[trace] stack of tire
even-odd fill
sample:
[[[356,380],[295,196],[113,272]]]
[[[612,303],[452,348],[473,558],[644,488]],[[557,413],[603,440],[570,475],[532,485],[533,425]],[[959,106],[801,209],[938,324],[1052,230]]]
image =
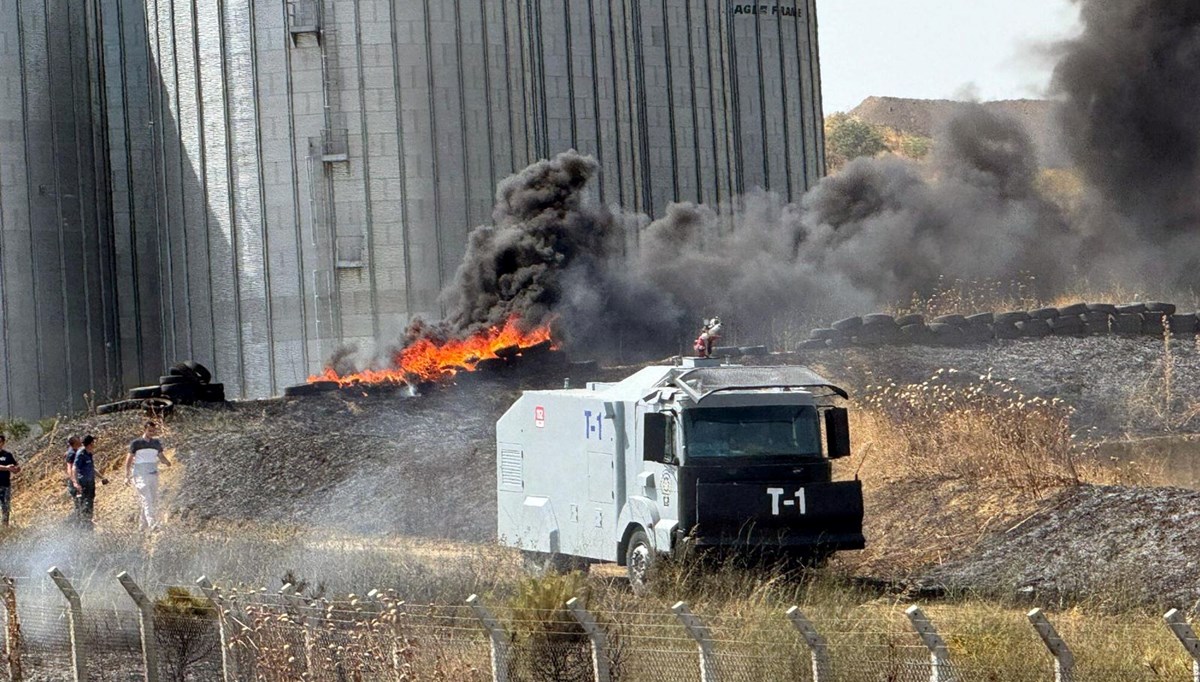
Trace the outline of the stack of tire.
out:
[[[1177,313],[1175,305],[1161,302],[1127,304],[1083,303],[1025,311],[940,316],[928,322],[920,315],[896,316],[876,314],[839,320],[827,328],[814,330],[808,340],[801,342],[798,349],[811,350],[852,346],[915,345],[959,346],[1001,340],[1058,336],[1135,335],[1162,336],[1167,330],[1176,335],[1191,335],[1200,331],[1200,313]]]
[[[164,397],[177,404],[216,403],[225,403],[224,384],[212,382],[212,373],[204,366],[195,362],[190,361],[175,364],[166,375],[160,376],[158,387],[145,387],[131,391],[131,397],[135,397],[134,392],[141,392],[143,397]],[[158,396],[152,394],[157,388]]]
[[[176,404],[219,403],[225,402],[224,384],[212,383],[212,374],[208,369],[199,363],[189,361],[177,364],[170,369],[167,374],[159,377],[159,384],[131,389],[127,399],[97,407],[98,414],[107,414],[140,409],[153,416],[162,416],[172,411]]]

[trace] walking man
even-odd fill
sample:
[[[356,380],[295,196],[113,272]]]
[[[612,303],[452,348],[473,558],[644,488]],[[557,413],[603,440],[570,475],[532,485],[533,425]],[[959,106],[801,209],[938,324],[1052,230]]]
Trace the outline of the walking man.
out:
[[[75,456],[82,445],[81,438],[76,435],[70,435],[67,441],[68,447],[65,456],[65,468],[64,470],[67,493],[71,497],[73,508],[72,516],[69,523],[72,525],[78,525],[78,521],[80,517],[79,506],[79,497],[75,489],[72,468]]]
[[[158,467],[160,463],[165,466],[171,466],[171,462],[165,456],[159,436],[158,424],[149,420],[145,425],[143,435],[131,442],[125,464],[126,483],[134,485],[141,508],[140,528],[152,530],[157,527],[156,511],[158,498]]]
[[[80,448],[71,459],[68,465],[69,478],[76,493],[78,522],[79,527],[88,530],[94,530],[93,516],[94,509],[96,478],[96,470],[92,448],[95,442],[95,437],[87,434],[82,440]]]
[[[9,527],[11,500],[11,475],[19,474],[21,469],[12,453],[4,449],[6,442],[6,436],[0,432],[0,512],[3,527]]]

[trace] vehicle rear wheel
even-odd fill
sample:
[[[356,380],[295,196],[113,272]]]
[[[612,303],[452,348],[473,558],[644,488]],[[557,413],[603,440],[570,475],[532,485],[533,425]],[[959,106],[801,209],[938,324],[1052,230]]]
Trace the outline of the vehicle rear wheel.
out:
[[[630,537],[626,549],[626,567],[631,588],[635,594],[642,595],[648,591],[648,584],[649,572],[655,558],[655,553],[648,536],[644,530],[638,528]]]

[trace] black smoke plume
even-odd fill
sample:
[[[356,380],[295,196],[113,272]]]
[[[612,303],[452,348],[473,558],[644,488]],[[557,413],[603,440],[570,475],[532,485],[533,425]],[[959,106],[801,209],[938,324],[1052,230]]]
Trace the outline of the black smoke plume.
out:
[[[1057,259],[1074,248],[1072,235],[1060,210],[1037,194],[1035,150],[1021,126],[972,105],[950,123],[929,166],[898,158],[860,159],[820,183],[799,205],[782,204],[774,195],[761,193],[744,198],[736,210],[713,210],[697,205],[677,205],[646,229],[636,272],[679,304],[690,321],[706,312],[739,317],[740,328],[784,317],[864,311],[932,291],[940,277],[972,280],[1011,277],[1023,272],[1033,275],[1041,286],[1053,287],[1060,276]]]
[[[1091,211],[1084,224],[1092,236],[1093,251],[1104,256],[1110,267],[1126,270],[1134,281],[1152,272],[1176,280],[1167,283],[1182,287],[1195,286],[1200,254],[1200,118],[1200,3],[1190,0],[1078,0],[1084,31],[1079,37],[1063,44],[1051,87],[1063,100],[1061,112],[1066,145],[1091,191]]]
[[[1074,246],[1063,215],[1036,192],[1036,152],[1022,128],[979,107],[971,107],[951,123],[930,165],[895,158],[860,159],[821,183],[799,204],[787,204],[764,191],[740,199],[735,206],[673,205],[664,217],[641,228],[638,250],[622,256],[627,225],[641,225],[635,217],[616,214],[599,205],[587,189],[598,164],[572,151],[536,164],[500,184],[493,225],[477,228],[453,284],[443,296],[450,312],[435,333],[461,336],[516,316],[532,325],[553,322],[565,340],[602,351],[606,345],[674,351],[703,316],[723,315],[749,338],[763,338],[772,323],[850,309],[866,310],[933,289],[940,277],[971,279],[1000,278],[1026,271],[1051,287],[1059,275],[1056,259]]]
[[[598,171],[596,160],[571,151],[534,164],[499,184],[492,225],[478,227],[471,235],[466,252],[452,283],[443,293],[442,300],[448,310],[444,320],[432,326],[419,321],[410,328],[408,337],[460,338],[504,323],[514,316],[530,327],[553,323],[558,337],[583,343],[590,338],[610,339],[634,349],[641,347],[666,316],[668,329],[677,325],[678,310],[666,305],[660,294],[649,292],[640,282],[625,275],[622,257],[626,216],[616,216],[592,198],[588,184]]]

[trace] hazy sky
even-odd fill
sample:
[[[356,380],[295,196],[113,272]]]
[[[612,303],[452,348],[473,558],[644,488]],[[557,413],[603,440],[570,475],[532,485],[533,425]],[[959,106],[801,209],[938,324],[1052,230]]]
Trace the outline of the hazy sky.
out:
[[[818,0],[825,113],[845,111],[872,95],[924,98],[957,98],[972,93],[983,100],[1039,97],[1046,88],[1054,61],[1046,55],[1045,46],[1078,30],[1078,14],[1071,0]]]

